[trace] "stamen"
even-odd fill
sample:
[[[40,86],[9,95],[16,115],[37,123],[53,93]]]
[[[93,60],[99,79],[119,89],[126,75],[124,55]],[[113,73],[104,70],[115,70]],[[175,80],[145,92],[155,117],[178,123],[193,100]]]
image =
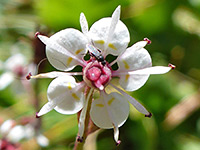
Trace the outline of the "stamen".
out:
[[[152,117],[152,113],[149,112],[149,114],[145,114],[145,117],[151,118]]]
[[[149,116],[149,113],[143,105],[138,102],[138,101],[128,94],[116,86],[110,83],[109,85],[110,85],[118,91],[132,104],[137,110],[143,114],[145,114],[145,116]]]
[[[122,143],[121,142],[119,139],[116,143],[116,146],[118,146]]]
[[[77,139],[78,142],[82,143],[83,141],[83,137],[78,136]]]
[[[109,110],[109,106],[107,105],[110,105],[106,102],[105,101],[106,94],[104,90],[103,92],[99,93],[103,95],[100,96],[104,99],[101,100],[103,100],[103,104],[104,104],[108,113],[109,118],[113,126],[114,130],[114,139],[116,142],[117,147],[121,142],[119,139],[119,128],[117,122],[116,124],[116,120],[115,117],[114,117],[112,112]]]
[[[36,116],[34,117],[39,118],[41,117],[39,115],[38,117],[38,112],[36,112]]]
[[[37,36],[40,35],[40,32],[36,32],[35,34],[35,38],[39,37]]]
[[[30,79],[35,78],[55,78],[59,76],[63,76],[70,75],[68,76],[75,75],[82,75],[82,72],[64,72],[52,71],[54,72],[44,73],[39,74],[32,76],[31,74],[31,77],[29,74],[27,77],[28,79],[29,77],[30,76],[30,78]]]
[[[90,98],[93,93],[94,89],[93,88],[91,89],[90,90],[88,94],[83,108],[80,115],[79,122],[79,128],[78,135],[79,135],[77,139],[77,141],[81,141],[79,142],[83,141],[83,138],[85,130],[85,122],[87,110],[89,101]]]
[[[150,43],[151,45],[151,40],[147,39],[149,38],[144,38],[144,41],[147,41],[148,46]]]
[[[26,76],[27,81],[28,80],[30,80],[32,75],[31,72]]]
[[[168,64],[168,67],[171,67],[171,69],[175,69],[176,67],[176,66],[172,64]]]

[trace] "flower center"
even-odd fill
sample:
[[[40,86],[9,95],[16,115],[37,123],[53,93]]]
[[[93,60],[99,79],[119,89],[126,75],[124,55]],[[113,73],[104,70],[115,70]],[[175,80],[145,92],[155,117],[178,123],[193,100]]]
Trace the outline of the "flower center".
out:
[[[96,59],[95,61],[93,60],[94,61],[89,61],[89,62],[85,68],[83,70],[83,79],[87,84],[87,85],[91,87],[98,88],[99,90],[103,90],[106,85],[108,84],[111,79],[111,69],[106,65],[102,65],[100,61],[99,63]]]

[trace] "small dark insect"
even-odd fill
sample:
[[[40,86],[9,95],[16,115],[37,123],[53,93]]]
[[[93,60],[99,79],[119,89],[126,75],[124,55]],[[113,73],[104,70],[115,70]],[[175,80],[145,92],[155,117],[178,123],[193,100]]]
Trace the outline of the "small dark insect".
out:
[[[101,63],[104,67],[106,65],[106,61],[102,55],[100,50],[94,47],[93,45],[87,44],[87,48],[92,56],[95,57],[98,62],[102,62]]]

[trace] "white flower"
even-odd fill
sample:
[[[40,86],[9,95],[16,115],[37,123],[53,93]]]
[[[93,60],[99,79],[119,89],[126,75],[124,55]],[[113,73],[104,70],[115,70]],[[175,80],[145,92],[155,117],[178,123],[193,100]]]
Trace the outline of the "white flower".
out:
[[[3,139],[5,139],[10,143],[18,143],[23,140],[26,139],[30,139],[34,137],[36,138],[37,142],[40,146],[44,147],[48,146],[49,142],[49,140],[43,135],[39,132],[35,132],[34,126],[33,125],[29,123],[24,125],[17,125],[15,121],[10,119],[11,120],[8,120],[4,121],[0,127],[0,134],[2,135]]]
[[[3,135],[1,136],[6,136],[11,129],[15,126],[16,122],[15,121],[10,119],[11,120],[6,120],[5,123],[4,121],[0,127],[0,133]]]
[[[122,126],[127,119],[129,114],[129,102],[140,112],[144,114],[148,117],[152,116],[138,101],[114,85],[110,83],[113,77],[118,77],[120,86],[127,91],[133,91],[138,89],[145,84],[150,74],[162,74],[168,72],[173,66],[165,67],[160,66],[152,67],[151,57],[144,47],[151,41],[146,39],[135,44],[129,48],[127,48],[130,38],[128,30],[124,23],[119,20],[120,16],[120,6],[118,6],[111,17],[101,19],[93,24],[89,31],[88,26],[85,16],[82,12],[80,16],[80,21],[82,32],[71,28],[60,31],[49,38],[38,34],[38,38],[46,45],[46,52],[49,62],[57,69],[63,71],[71,71],[75,66],[79,65],[83,67],[83,72],[53,72],[41,74],[34,76],[29,75],[28,78],[55,78],[50,84],[47,91],[48,100],[49,102],[44,105],[37,115],[38,117],[54,109],[60,113],[65,114],[73,114],[78,112],[82,109],[79,121],[79,137],[83,136],[86,111],[88,107],[88,102],[94,91],[94,90],[98,90],[100,94],[99,98],[93,100],[90,112],[90,116],[93,122],[100,128],[108,129],[110,128],[114,128],[114,139],[119,145],[119,127]],[[108,54],[118,56],[117,59],[110,63],[103,61]],[[120,92],[115,94],[115,92],[108,94],[104,90],[108,84]],[[74,79],[73,75],[83,75],[83,81],[78,83]],[[90,60],[86,61],[83,58],[88,51],[88,49],[91,56]],[[117,62],[119,68],[115,71],[111,69],[111,66]],[[84,89],[90,87],[90,91],[87,93],[87,97],[84,96]],[[99,48],[101,52],[97,52]]]
[[[34,72],[35,72],[35,65],[31,64],[27,66],[27,61],[25,57],[25,56],[20,53],[17,53],[8,58],[4,63],[2,62],[0,62],[0,70],[3,70],[3,72],[0,76],[0,90],[3,90],[13,82],[16,78],[20,78],[25,76],[25,74],[31,70]]]

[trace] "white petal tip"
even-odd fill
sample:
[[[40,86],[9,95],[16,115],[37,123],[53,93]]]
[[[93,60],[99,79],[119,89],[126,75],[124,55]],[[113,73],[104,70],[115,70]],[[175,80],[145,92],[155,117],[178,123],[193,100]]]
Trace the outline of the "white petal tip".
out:
[[[56,104],[54,103],[49,102],[45,104],[37,114],[36,112],[36,118],[41,116],[51,111],[52,110],[56,107]]]
[[[116,10],[120,10],[121,9],[121,5],[119,5],[116,9]]]
[[[112,16],[116,15],[117,13],[117,16],[120,16],[121,6],[120,5],[114,10],[116,11],[114,11]]]
[[[119,128],[118,127],[114,125],[114,138],[116,142],[116,145],[118,145],[122,142],[119,140]]]
[[[43,38],[44,36],[36,33],[37,37],[39,38]]]
[[[38,34],[37,36],[46,46],[48,42],[49,43],[48,39],[49,41],[49,38],[48,37]]]
[[[81,28],[83,33],[86,34],[88,33],[88,25],[87,20],[83,12],[82,14],[81,12],[80,17],[80,22]]]
[[[82,11],[80,14],[80,18],[85,17],[84,13]]]

